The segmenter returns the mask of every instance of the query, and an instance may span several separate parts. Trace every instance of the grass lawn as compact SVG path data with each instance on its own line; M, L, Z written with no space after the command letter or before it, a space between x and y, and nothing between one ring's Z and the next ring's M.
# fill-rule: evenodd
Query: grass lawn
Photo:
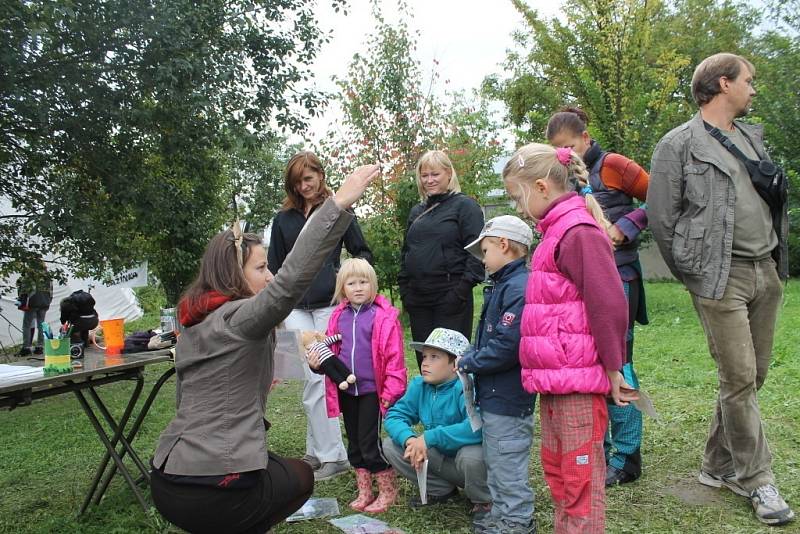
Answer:
M661 418L646 421L643 447L644 475L638 482L608 491L607 531L613 533L721 533L800 532L800 522L775 530L764 527L755 519L748 501L729 492L708 489L695 482L715 398L716 373L688 295L677 283L654 283L646 285L651 324L636 330L636 360L640 381L653 399ZM103 449L73 396L59 396L8 412L0 412L0 532L178 532L163 521L154 509L145 515L123 481L117 476L100 506L92 506L80 520L75 516ZM775 344L775 355L767 381L760 394L760 405L774 459L774 470L783 496L800 513L800 364L800 282L788 284ZM269 449L297 458L304 453L305 429L300 383L279 384L270 396L267 416L273 425L269 433ZM410 534L468 532L469 520L464 501L422 510L411 510L403 504L415 491L410 483L402 482L401 504L380 517ZM174 380L165 386L136 440L136 448L146 459L151 454L159 434L173 415ZM537 439L532 452L531 475L537 497L536 514L540 533L552 532L552 505L540 471ZM352 475L317 484L316 496L336 497L343 511L356 492ZM121 412L133 384L116 384L101 387L101 393L115 413ZM340 532L323 520L279 526L275 532L288 534ZM166 363L148 370L146 389L164 371ZM410 374L416 374L416 364L411 353L406 355Z

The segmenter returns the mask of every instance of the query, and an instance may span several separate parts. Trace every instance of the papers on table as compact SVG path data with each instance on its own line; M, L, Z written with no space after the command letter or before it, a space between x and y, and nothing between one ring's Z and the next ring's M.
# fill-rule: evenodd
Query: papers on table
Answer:
M36 367L20 365L16 365L0 364L0 382L8 380L12 380L16 381L21 379L34 378L39 378L44 376L42 367Z
M472 430L474 433L482 427L482 422L480 416L475 407L475 403L474 384L472 376L469 374L458 371L457 374L462 384L466 408Z

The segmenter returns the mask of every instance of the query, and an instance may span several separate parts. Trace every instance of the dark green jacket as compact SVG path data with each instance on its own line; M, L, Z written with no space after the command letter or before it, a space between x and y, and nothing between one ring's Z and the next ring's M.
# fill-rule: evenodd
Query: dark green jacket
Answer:
M729 167L715 156L711 143L718 143L705 129L702 118L699 112L691 120L674 129L662 138L656 147L652 159L647 202L650 227L664 259L674 276L694 294L704 298L721 299L727 284L731 263L736 195ZM778 245L772 254L779 276L783 279L788 278L788 213L786 203L782 208L779 220L773 221L778 238ZM751 142L760 159L770 159L764 148L762 126L743 123L736 121L736 125Z

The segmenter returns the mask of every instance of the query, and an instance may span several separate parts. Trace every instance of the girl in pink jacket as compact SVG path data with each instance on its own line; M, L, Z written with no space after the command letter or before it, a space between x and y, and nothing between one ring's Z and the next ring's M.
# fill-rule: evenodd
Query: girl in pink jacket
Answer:
M627 303L614 261L612 245L603 227L607 223L597 202L591 196L581 197L576 192L587 174L582 160L568 148L556 148L541 144L529 144L519 149L505 166L503 176L506 189L521 214L536 221L541 240L534 252L526 292L521 325L520 358L523 386L529 393L540 393L541 453L544 475L555 505L554 532L559 533L604 533L605 501L605 462L603 444L608 419L605 397L610 393L618 404L623 405L636 397L620 373L624 361L627 324Z
M377 277L373 268L365 259L354 258L344 261L337 276L334 300L339 304L333 311L328 324L327 336L340 334L343 339L330 348L356 377L356 381L345 390L340 390L330 378L326 378L326 403L329 417L336 417L342 412L348 441L348 460L355 469L359 494L349 507L370 513L384 512L396 501L398 491L395 472L382 456L380 449L380 422L387 409L405 393L407 380L404 356L403 333L398 317L400 312L384 297L377 294ZM319 368L319 355L312 350L309 354L309 364L314 370ZM379 494L375 497L372 490L372 475L377 479Z

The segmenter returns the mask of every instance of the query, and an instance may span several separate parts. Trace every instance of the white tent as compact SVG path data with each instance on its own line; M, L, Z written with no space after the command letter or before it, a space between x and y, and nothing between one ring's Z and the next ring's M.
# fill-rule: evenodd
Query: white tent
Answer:
M91 293L96 301L95 308L101 320L112 318L124 318L127 322L142 317L143 313L131 288L147 285L147 262L138 267L125 272L115 277L112 284L107 285L97 280L69 277L65 285L54 282L52 305L46 315L46 320L54 331L59 325L59 305L61 300L77 290L82 289ZM0 348L5 348L22 343L22 335L21 331L23 314L16 306L16 275L0 285ZM0 196L0 214L7 215L15 213L8 198Z
M139 319L144 314L131 287L147 284L147 266L145 265L127 272L116 278L120 283L107 286L98 280L69 278L65 285L54 282L52 303L46 315L46 320L54 331L60 324L59 302L74 291L82 289L91 293L97 303L95 307L100 319L123 318L127 321ZM4 348L22 343L22 329L23 312L17 309L15 302L17 291L6 289L6 293L0 295L0 343ZM9 288L16 288L16 278L11 278Z

